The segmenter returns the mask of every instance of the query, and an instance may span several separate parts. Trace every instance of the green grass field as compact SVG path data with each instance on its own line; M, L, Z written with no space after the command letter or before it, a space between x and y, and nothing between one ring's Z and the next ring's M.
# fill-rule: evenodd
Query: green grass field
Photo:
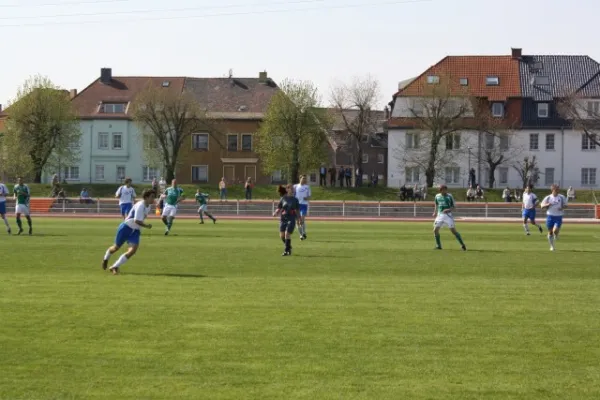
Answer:
M175 236L163 237L161 227L143 235L141 251L114 277L100 268L103 251L111 244L118 220L36 219L33 237L0 236L1 259L0 278L0 399L308 399L600 399L600 271L598 263L600 235L596 226L565 225L555 253L550 253L544 235L525 237L519 224L458 224L470 251L462 252L447 230L443 232L444 251L433 251L431 224L310 222L307 241L294 240L294 256L281 258L282 245L277 236L277 222L244 222L220 221L215 225L179 220L172 229Z

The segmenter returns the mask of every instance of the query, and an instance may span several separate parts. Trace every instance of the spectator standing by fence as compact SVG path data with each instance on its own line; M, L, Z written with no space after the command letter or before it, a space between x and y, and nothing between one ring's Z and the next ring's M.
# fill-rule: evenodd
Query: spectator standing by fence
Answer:
M221 201L226 200L227 200L227 186L225 177L222 177L222 179L219 184L219 188L220 198Z
M252 198L252 190L254 185L253 185L251 177L248 177L246 182L245 185L245 199L247 200L251 200Z

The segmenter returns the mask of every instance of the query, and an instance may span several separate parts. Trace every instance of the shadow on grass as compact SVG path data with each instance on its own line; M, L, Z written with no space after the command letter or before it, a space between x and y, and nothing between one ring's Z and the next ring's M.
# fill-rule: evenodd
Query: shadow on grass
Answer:
M342 255L313 255L310 254L306 255L295 255L295 257L304 258L355 258L354 256Z
M218 278L216 277L210 277L206 275L196 274L190 274L168 273L147 273L131 272L127 272L126 275L137 275L141 276L160 277L186 278Z
M69 236L65 234L52 234L36 233L34 232L31 237L64 237ZM12 237L13 236L30 237L31 236L28 234L24 232L20 235L15 234L17 233L12 233Z

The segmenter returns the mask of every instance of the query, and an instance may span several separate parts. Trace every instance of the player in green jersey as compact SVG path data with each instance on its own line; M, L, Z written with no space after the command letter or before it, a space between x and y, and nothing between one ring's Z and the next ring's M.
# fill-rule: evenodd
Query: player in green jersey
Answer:
M176 179L173 179L170 187L166 189L162 196L164 202L164 206L162 214L162 220L165 226L166 226L165 235L169 234L174 220L177 212L177 205L186 198L183 195L184 192L182 188L178 187Z
M198 211L200 219L200 224L204 224L203 215L205 215L209 217L213 222L214 223L216 223L216 218L211 215L211 214L207 212L207 204L209 196L208 194L204 193L202 193L199 188L196 193L195 198L198 204L200 205Z
M18 184L13 188L14 197L16 200L16 205L15 210L16 216L16 220L18 227L18 236L23 232L21 217L22 214L25 215L29 228L29 235L32 235L32 221L30 215L29 207L30 191L27 185L24 184L22 178L18 178Z
M440 185L439 192L435 197L434 211L433 216L436 217L434 224L434 233L436 244L436 249L440 250L442 249L440 236L439 232L442 226L446 225L454 235L461 246L463 251L466 251L466 247L459 232L456 229L454 219L452 215L455 205L452 195L448 193L447 185Z

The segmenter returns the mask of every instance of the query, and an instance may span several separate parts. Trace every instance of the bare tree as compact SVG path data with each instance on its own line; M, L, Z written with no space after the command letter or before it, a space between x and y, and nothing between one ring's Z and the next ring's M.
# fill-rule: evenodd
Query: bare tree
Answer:
M521 161L517 161L513 164L513 168L517 171L522 181L523 187L530 185L534 186L538 184L539 178L539 169L537 160L535 155L530 158L526 157Z
M407 126L411 125L413 129L407 130L406 142L402 147L396 157L400 163L408 168L414 166L424 170L427 186L431 188L444 166L452 165L456 160L458 153L463 153L465 146L460 132L469 127L465 120L473 118L473 102L466 89L454 84L455 80L448 76L438 76L438 80L422 87L418 96L397 97L395 107L402 110L399 118L405 119Z
M575 94L566 96L558 105L559 114L565 119L571 122L574 129L582 131L586 138L589 148L593 147L600 146L600 102L596 101L589 101Z
M380 89L378 81L370 76L360 78L356 78L349 84L339 84L332 89L331 96L331 105L334 112L334 118L342 121L344 129L342 136L342 142L349 148L352 155L354 163L353 174L356 183L359 177L355 177L355 171L361 169L363 156L363 150L360 144L364 141L369 141L372 136L377 133L382 114L377 108L377 103L380 96Z

